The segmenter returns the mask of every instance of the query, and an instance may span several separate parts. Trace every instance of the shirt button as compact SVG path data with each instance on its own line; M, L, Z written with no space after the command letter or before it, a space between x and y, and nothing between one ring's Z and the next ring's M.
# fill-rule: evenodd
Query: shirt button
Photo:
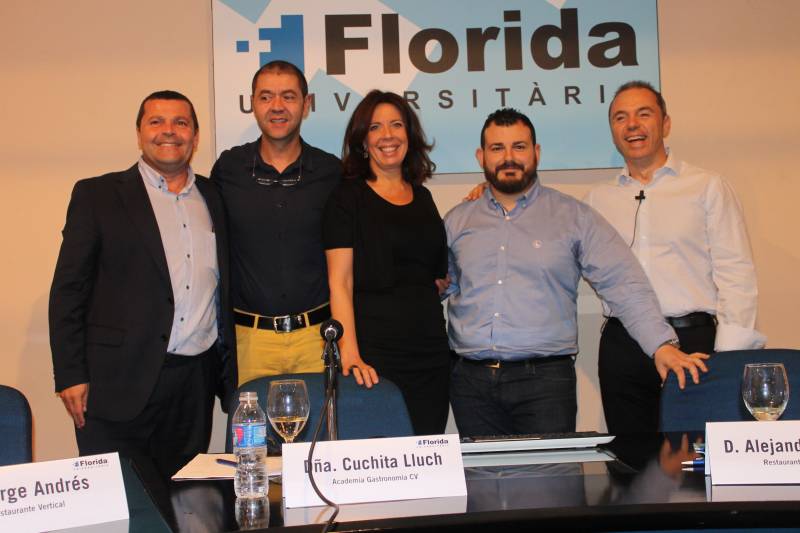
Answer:
M505 218L505 220L510 220L510 216L508 215L506 215Z
M184 317L181 317L180 320L180 322L183 322L184 321Z
M502 280L498 280L498 284L501 285L503 284L503 280L501 279Z
M188 285L186 285L186 289L189 290L190 286Z
M188 226L185 224L186 223L182 224L183 228L186 228Z
M501 251L505 251L505 246L503 245L501 245L500 248Z
M499 312L495 312L493 316L497 318L498 316L499 318L500 314Z
M187 258L191 258L191 254L187 254L186 256Z

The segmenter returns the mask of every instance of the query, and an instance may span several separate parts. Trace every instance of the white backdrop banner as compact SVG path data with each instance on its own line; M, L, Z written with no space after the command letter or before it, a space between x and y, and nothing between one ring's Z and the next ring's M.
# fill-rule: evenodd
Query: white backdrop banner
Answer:
M607 120L608 105L616 88L627 80L644 79L659 87L657 0L380 0L212 0L216 139L216 154L230 147L257 139L260 133L251 114L251 77L260 66L276 58L290 61L305 71L313 100L312 111L303 126L303 136L309 142L338 156L346 123L359 100L374 87L403 94L420 115L429 140L436 141L432 157L441 173L478 172L473 152L479 145L479 131L487 115L500 107L514 107L530 116L537 130L537 141L543 145L542 170L618 167L623 164L610 139Z

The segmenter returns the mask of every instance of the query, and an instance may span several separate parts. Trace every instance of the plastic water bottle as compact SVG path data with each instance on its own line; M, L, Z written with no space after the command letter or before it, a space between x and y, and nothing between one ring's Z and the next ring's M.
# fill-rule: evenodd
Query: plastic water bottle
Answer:
M240 392L240 403L234 414L231 430L234 454L237 458L237 466L234 478L234 488L237 498L261 498L267 495L268 489L268 479L266 467L266 417L264 412L258 404L258 396L256 392Z
M270 512L269 501L267 497L261 497L259 498L237 498L235 504L235 518L240 530L246 530L263 529L269 527Z

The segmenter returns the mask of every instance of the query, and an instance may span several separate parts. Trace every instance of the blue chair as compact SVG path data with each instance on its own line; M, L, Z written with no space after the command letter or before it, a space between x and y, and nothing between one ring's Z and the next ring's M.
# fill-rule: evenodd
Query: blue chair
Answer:
M700 375L700 385L695 385L689 380L684 390L679 390L676 376L671 372L662 389L660 425L661 431L667 432L690 431L704 431L706 421L750 421L754 420L744 405L741 394L741 383L744 366L750 363L783 363L788 375L790 387L790 399L781 420L800 419L800 350L780 349L765 349L763 350L745 350L713 353L707 363L710 372Z
M381 377L380 382L369 389L359 386L352 377L345 377L340 375L338 381L337 407L338 413L338 439L358 439L380 437L397 437L414 435L413 430L405 403L399 388L388 379ZM267 393L270 381L285 379L300 379L306 382L311 407L309 417L305 427L297 438L296 442L311 441L319 416L324 397L324 373L302 373L281 375L258 378L241 385L231 400L226 435L226 452L232 452L232 443L230 431L232 418L239 403L239 392L257 391L260 406L266 412ZM283 442L268 422L267 427L267 439L275 444ZM320 432L324 436L324 425Z
M16 389L5 385L0 385L0 466L32 462L32 417L29 403L23 394Z

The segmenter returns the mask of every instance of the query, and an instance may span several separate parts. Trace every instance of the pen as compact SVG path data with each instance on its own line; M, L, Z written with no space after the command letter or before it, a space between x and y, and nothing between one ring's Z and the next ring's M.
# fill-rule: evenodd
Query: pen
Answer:
M705 462L703 458L695 459L696 460L686 461L682 462L682 471L705 471Z
M700 459L696 459L682 462L682 466L704 466L705 462L704 458L698 458Z
M238 463L235 461L229 460L227 459L217 458L216 461L218 464L228 466L237 467Z

